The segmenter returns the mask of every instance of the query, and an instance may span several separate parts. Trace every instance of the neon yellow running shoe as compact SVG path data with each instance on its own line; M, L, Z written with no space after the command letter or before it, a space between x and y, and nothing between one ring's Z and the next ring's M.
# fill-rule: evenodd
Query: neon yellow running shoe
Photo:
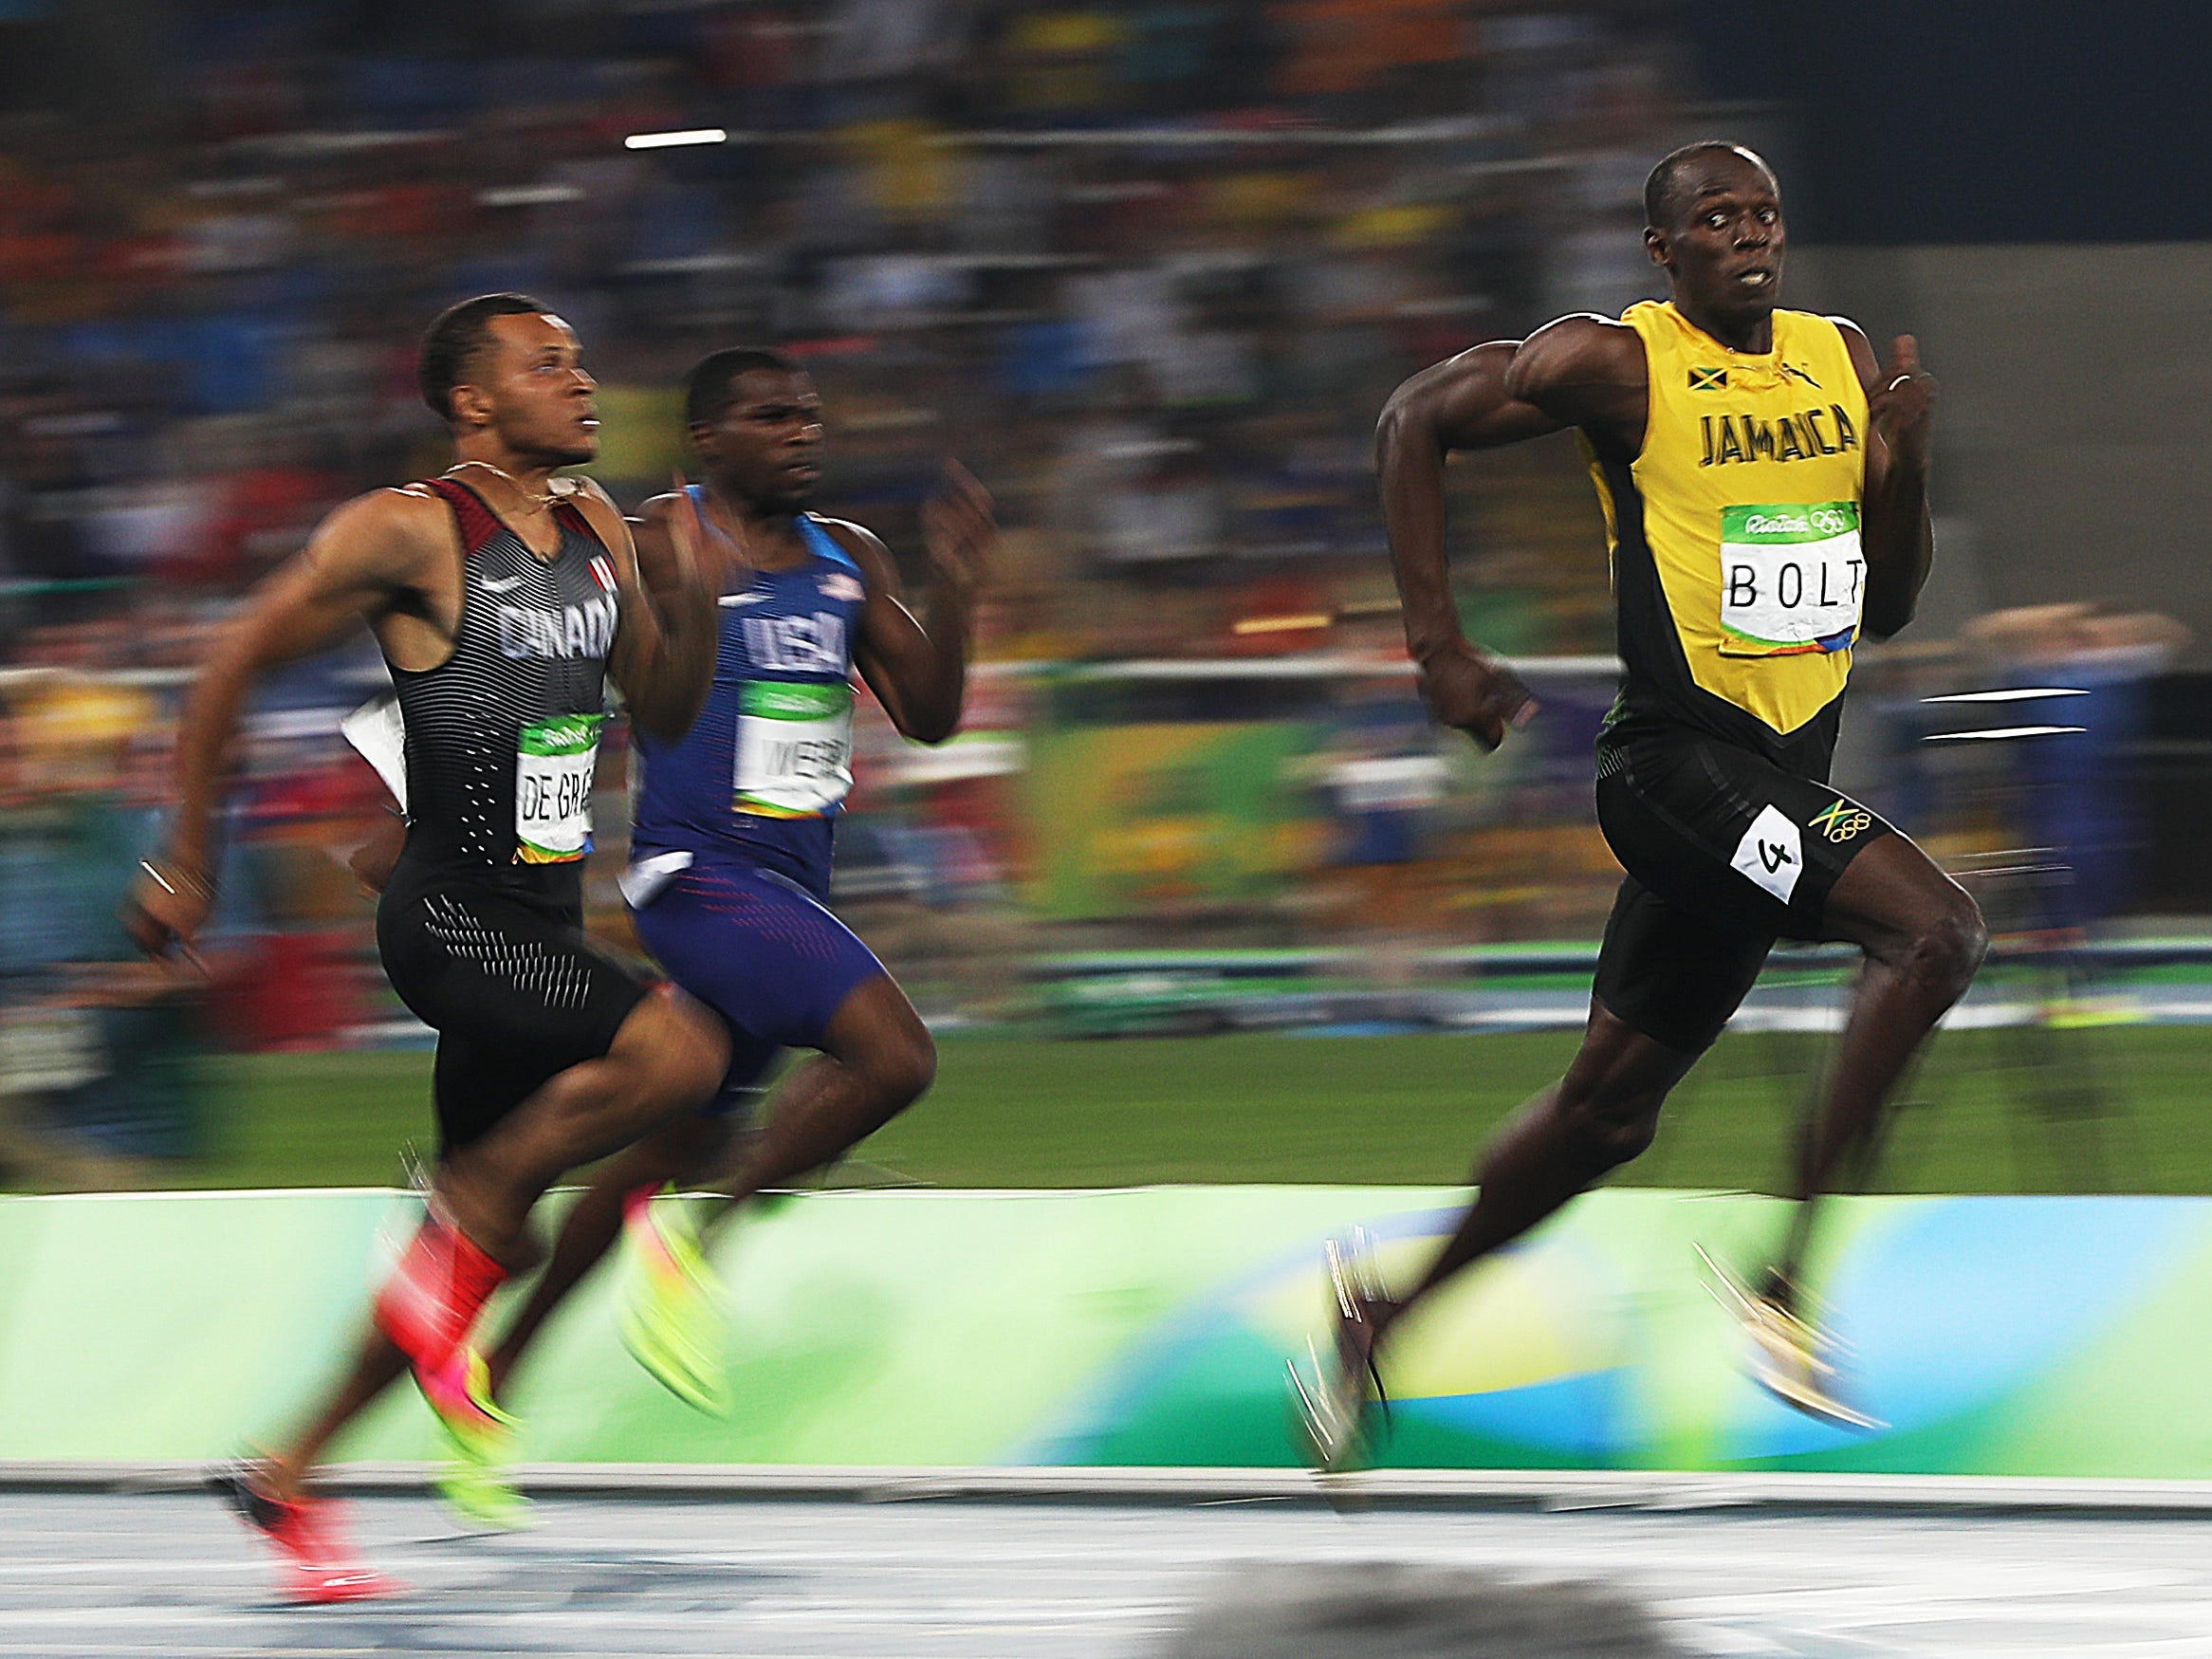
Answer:
M640 1187L625 1202L624 1233L630 1263L629 1289L619 1318L620 1334L626 1347L644 1369L687 1404L716 1417L728 1416L730 1404L723 1359L728 1327L718 1283L701 1250L696 1226L683 1203L657 1204L658 1189Z
M423 1391L457 1456L433 1479L438 1493L466 1521L494 1530L514 1531L530 1524L528 1503L515 1487L508 1472L515 1421L493 1402L486 1360L472 1346L463 1346L447 1365L423 1378Z
M434 1488L447 1506L467 1524L482 1530L503 1532L528 1530L538 1524L529 1500L519 1491L505 1462L478 1463L467 1458L457 1458L445 1464L433 1478Z

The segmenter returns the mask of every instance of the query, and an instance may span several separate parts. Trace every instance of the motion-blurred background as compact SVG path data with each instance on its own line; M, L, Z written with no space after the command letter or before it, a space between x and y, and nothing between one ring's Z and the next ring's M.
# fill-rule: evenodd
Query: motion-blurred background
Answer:
M2193 1094L2212 997L2212 718L2208 375L2212 196L2174 175L2212 137L2191 73L2206 26L2150 8L2093 45L2011 9L1870 4L1803 18L1700 4L1435 0L0 0L0 1184L37 1187L384 1179L396 1139L421 1132L426 1036L384 990L346 854L368 834L379 791L336 726L382 678L369 641L284 675L256 712L207 988L182 990L127 964L113 907L150 825L185 669L213 625L342 498L440 468L445 440L413 391L415 340L440 305L491 288L540 294L578 325L601 388L604 484L635 503L684 460L676 383L711 348L773 343L802 357L825 393L833 456L820 507L878 528L922 581L916 510L948 454L986 479L1005 521L964 734L925 751L873 723L840 845L839 902L948 1039L939 1095L877 1142L891 1176L997 1184L1215 1178L1449 1179L1488 1119L1555 1070L1581 1016L1594 940L1617 876L1589 812L1590 742L1613 689L1610 599L1599 521L1570 439L1465 460L1453 469L1452 542L1469 634L1526 662L1544 713L1493 758L1426 724L1392 620L1237 632L1392 592L1367 451L1381 401L1405 375L1467 345L1658 292L1639 242L1646 170L1682 140L1739 138L1777 161L1795 233L1785 303L1854 314L1879 343L1909 328L1941 379L1938 575L1914 630L1863 654L1839 777L1971 880L1999 925L2000 954L1919 1082L1884 1181L1903 1186L2201 1189L2212 1152ZM1781 959L1641 1174L1674 1184L1763 1180L1834 1022L1835 966L1815 952ZM617 934L621 766L607 765L594 893ZM719 142L633 148L626 138L697 129Z

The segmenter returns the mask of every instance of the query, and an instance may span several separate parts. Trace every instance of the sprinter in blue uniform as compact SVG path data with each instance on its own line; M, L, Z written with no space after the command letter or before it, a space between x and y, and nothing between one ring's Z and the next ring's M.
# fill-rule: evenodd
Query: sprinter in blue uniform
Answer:
M642 1363L680 1396L710 1411L725 1409L720 1324L701 1238L684 1206L654 1201L671 1183L727 1194L706 1226L723 1225L749 1199L834 1161L916 1098L934 1076L934 1041L908 1000L871 951L827 909L835 824L852 783L853 673L857 669L904 736L931 744L952 735L962 715L974 597L995 532L990 497L955 464L923 515L932 576L921 619L905 606L894 561L871 531L808 512L824 450L820 400L805 371L779 353L739 349L708 356L687 380L687 424L708 482L648 502L636 536L645 582L678 577L677 540L687 530L710 577L720 571L721 631L714 682L702 714L679 741L638 730L633 862L622 883L642 942L676 983L720 1014L731 1028L732 1059L722 1093L710 1112L665 1126L604 1166L567 1218L539 1285L488 1361L495 1394L548 1314L627 1228L639 1269L623 1316L623 1336ZM456 1502L491 1521L511 1507L493 1445L447 1486ZM748 1104L783 1049L817 1051L782 1082L764 1128L741 1138Z

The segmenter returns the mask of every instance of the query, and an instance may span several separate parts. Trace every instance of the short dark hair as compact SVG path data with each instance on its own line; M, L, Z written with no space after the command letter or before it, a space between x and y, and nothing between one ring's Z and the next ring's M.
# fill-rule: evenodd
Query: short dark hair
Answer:
M1773 177L1773 171L1764 160L1741 143L1708 138L1682 146L1663 157L1648 175L1643 194L1647 226L1661 230L1672 224L1682 206L1678 177L1690 162L1703 156L1718 152L1739 156L1753 162Z
M537 299L521 293L504 292L478 296L450 306L433 320L422 339L418 356L418 384L424 403L442 419L452 421L451 392L467 379L473 359L490 343L488 322L499 316L544 314L551 309Z
M685 382L685 417L687 426L710 425L719 418L735 399L733 382L741 374L757 369L796 375L805 372L800 362L783 352L760 347L734 347L718 350L702 359L690 372Z

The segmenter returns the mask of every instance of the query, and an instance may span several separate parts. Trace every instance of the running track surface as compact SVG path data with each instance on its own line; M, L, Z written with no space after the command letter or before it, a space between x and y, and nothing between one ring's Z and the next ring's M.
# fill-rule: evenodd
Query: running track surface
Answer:
M1686 1654L1861 1659L2068 1654L2082 1659L2170 1659L2212 1653L2212 1521L2059 1514L1794 1512L1760 1507L1692 1510L1390 1510L1351 1518L1284 1502L1143 1504L550 1498L540 1502L538 1530L502 1538L460 1538L428 1498L378 1495L351 1501L354 1528L372 1562L416 1586L406 1597L340 1610L290 1610L270 1602L267 1567L241 1527L211 1499L192 1493L0 1493L0 1656L202 1656L438 1654L802 1656L822 1659L1128 1659L1156 1651L1213 1574L1250 1561L1399 1561L1484 1567L1531 1580L1576 1577L1609 1582L1656 1610Z

